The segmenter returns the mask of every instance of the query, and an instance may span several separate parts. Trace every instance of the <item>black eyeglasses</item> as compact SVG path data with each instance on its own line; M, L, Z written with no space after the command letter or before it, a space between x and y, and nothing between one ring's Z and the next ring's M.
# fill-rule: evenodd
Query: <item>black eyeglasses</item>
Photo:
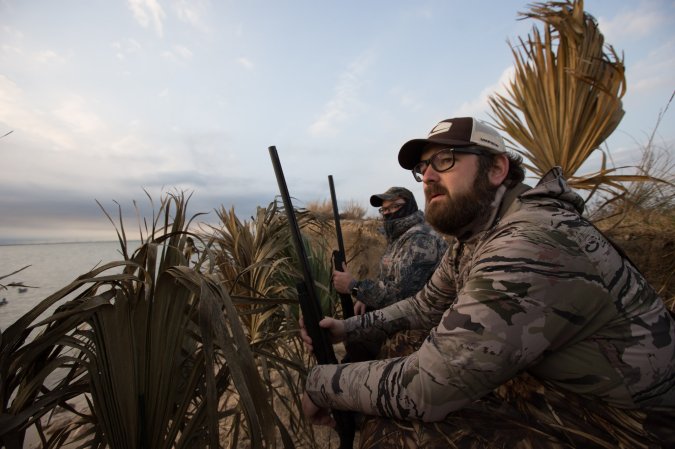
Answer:
M399 209L406 203L402 202L397 202L399 203L394 203L389 206L385 207L380 207L378 210L382 215L397 211Z
M455 164L455 153L483 155L485 154L485 149L478 147L462 147L460 148L445 148L440 150L435 153L428 159L422 160L412 168L412 172L416 181L420 182L423 180L423 176L428 167L431 166L437 173L445 172L451 169Z

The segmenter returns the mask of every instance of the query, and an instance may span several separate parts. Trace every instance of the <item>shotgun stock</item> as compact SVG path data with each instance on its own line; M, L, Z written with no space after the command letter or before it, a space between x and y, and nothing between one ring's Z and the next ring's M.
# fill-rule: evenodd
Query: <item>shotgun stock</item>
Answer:
M297 284L298 296L305 326L309 335L312 339L313 352L319 364L336 364L337 360L333 348L329 332L318 325L322 315L302 238L286 183L276 147L270 146L269 151L290 229L293 237L293 242L301 265L303 280ZM340 441L340 449L352 449L355 433L355 426L353 412L333 410L332 414L336 422L336 428Z

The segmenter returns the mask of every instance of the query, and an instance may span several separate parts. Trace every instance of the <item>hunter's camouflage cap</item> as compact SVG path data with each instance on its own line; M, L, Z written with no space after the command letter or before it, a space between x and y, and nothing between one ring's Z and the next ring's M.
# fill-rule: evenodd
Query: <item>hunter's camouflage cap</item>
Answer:
M440 122L432 129L426 138L410 140L401 147L398 156L399 164L405 169L412 169L420 160L420 155L428 144L441 144L456 147L479 146L485 149L489 152L497 154L506 153L506 149L503 138L498 131L481 121L471 117L449 118Z
M370 197L370 204L374 207L380 207L385 200L393 200L399 198L403 199L407 202L414 197L411 191L403 187L390 187L386 192L379 194L375 194Z

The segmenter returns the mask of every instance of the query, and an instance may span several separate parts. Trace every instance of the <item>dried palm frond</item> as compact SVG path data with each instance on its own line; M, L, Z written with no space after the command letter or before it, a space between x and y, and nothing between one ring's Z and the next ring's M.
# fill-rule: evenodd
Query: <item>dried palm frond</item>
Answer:
M312 446L315 440L314 430L301 413L299 401L306 373L306 367L310 360L298 337L298 305L296 284L302 276L285 214L277 202L271 202L266 209L259 207L251 221L240 221L233 209L228 210L221 208L217 213L222 225L210 227L209 234L213 241L212 247L218 272L224 285L235 300L248 341L259 365L262 375L270 386L268 393L270 400L290 424L294 439ZM307 235L304 240L317 292L326 314L330 313L335 299L329 288L330 282L330 266L325 252L323 239L325 223L307 210L296 210L299 226Z
M200 239L188 230L192 220L186 220L186 201L182 194L165 197L149 225L145 221L145 233L141 229L141 245L130 256L120 211L120 224L116 229L122 248L123 260L107 263L81 276L37 305L4 331L0 343L0 446L15 449L22 448L26 430L33 427L44 447L57 447L77 441L80 447L174 448L191 447L220 447L222 416L239 416L248 430L251 447L275 446L277 428L282 435L289 435L275 416L232 299L210 272L212 256L207 246L195 268L190 268L182 252L188 235ZM51 305L59 305L51 316L42 316ZM50 425L50 419L65 415L69 418ZM234 401L227 400L232 390L237 393Z
M25 286L23 282L15 281L6 284L0 283L0 291L5 290L9 287L26 287L28 288L30 286ZM30 267L32 265L27 265L25 266L5 275L0 275L0 282L4 279L8 278Z
M213 251L218 271L230 294L237 298L241 306L242 316L252 344L276 331L280 323L273 317L287 314L282 306L291 302L294 306L292 310L297 318L297 301L289 298L297 298L295 291L295 282L300 278L299 265L295 260L296 256L291 245L290 231L284 214L275 201L266 208L257 208L256 217L249 221L240 221L232 208L229 212L223 208L217 212L222 223L219 227L211 226ZM314 271L315 279L319 291L326 292L330 277L326 269L325 257L317 246L306 242L311 265ZM300 226L320 237L320 232L312 231L313 227L321 228L323 224L307 211L296 211ZM326 309L326 314L330 312L330 296L322 295Z
M539 178L554 166L560 166L574 188L592 189L602 185L606 189L616 189L622 182L646 180L646 175L616 175L617 169L607 169L605 165L595 174L578 176L576 171L617 127L624 115L621 100L626 90L625 69L622 56L618 55L611 45L606 45L593 17L583 11L583 0L537 3L530 4L530 11L520 14L525 18L537 19L544 23L543 32L535 27L527 40L520 39L518 48L511 46L515 61L515 76L507 87L508 96L496 94L488 99L497 123L522 149L517 149L530 163L525 166Z

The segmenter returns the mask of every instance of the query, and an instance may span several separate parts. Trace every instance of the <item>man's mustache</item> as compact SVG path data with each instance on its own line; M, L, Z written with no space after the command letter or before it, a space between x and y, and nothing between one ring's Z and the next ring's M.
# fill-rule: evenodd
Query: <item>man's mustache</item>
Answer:
M427 199L429 199L434 196L437 195L447 195L448 193L447 189L437 183L431 183L433 184L429 184L425 185L424 192Z

